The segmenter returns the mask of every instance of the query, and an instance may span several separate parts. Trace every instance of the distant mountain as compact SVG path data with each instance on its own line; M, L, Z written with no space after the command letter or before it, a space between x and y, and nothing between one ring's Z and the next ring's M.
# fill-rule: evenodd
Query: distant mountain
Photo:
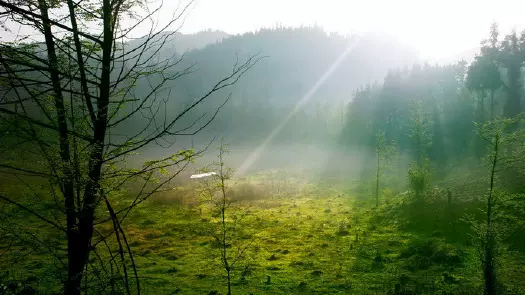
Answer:
M179 52L183 52L195 49L201 49L210 44L217 43L230 36L228 33L218 30L213 30L209 29L211 30L202 31L192 34L188 34L176 33L174 37L171 42L173 47Z
M166 85L165 94L171 94L171 99L163 108L167 114L173 114L205 93L219 80L230 73L235 64L254 54L266 57L254 67L233 87L224 92L216 94L192 113L188 113L186 123L190 124L201 114L212 115L215 108L232 92L230 102L224 106L212 124L199 135L207 138L211 135L226 136L239 142L258 142L270 132L309 94L309 101L303 104L276 138L276 141L308 141L336 134L337 130L334 126L340 126L345 103L349 101L356 89L369 83L382 82L389 69L410 66L420 61L415 50L386 35L374 34L355 36L345 36L337 34L329 34L317 27L264 29L239 35L228 36L221 41L211 42L225 34L206 32L187 36L176 35L156 57L162 59L171 57L175 51L199 45L203 47L189 51L177 68L179 70L192 65L193 72ZM137 89L137 94L148 89L155 80L149 79Z
M230 36L228 33L218 30L210 30L201 31L193 34L184 34L179 32L167 31L153 37L149 42L148 46L151 47L147 50L152 52L160 46L165 40L165 44L162 44L162 49L160 50L160 54L165 55L176 53L176 55L180 55L188 51L201 49L210 44L217 43ZM141 44L143 44L149 36L144 36L144 37L134 40L128 43L128 48L134 48Z
M238 58L242 59L256 53L267 57L248 73L242 82L248 90L243 95L245 100L261 100L267 103L282 105L293 105L330 70L333 71L320 87L313 100L318 101L341 99L349 99L352 91L364 84L382 81L388 70L392 68L410 66L419 61L416 51L388 35L372 34L360 36L346 36L335 34L328 34L321 29L307 27L305 28L292 28L264 29L257 32L231 36L221 41L190 53L185 58L188 64L196 64L197 71L191 79L203 81L202 86L207 87L230 70Z

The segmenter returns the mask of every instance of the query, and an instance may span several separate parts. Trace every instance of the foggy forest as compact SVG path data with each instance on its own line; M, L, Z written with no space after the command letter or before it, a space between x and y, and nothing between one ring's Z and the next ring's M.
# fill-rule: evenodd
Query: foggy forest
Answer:
M404 294L525 294L525 34L525 25L508 30L490 18L474 48L437 62L420 56L417 48L383 31L345 33L326 30L321 23L298 25L275 24L234 34L215 28L184 32L185 18L205 19L192 11L193 2L124 0L0 0L0 295L63 294L205 294Z

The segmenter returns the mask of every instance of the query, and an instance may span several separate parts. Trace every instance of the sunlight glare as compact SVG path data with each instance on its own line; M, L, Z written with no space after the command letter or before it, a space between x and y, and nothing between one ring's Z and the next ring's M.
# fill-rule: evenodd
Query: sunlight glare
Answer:
M237 175L240 176L244 175L255 162L273 139L299 110L308 102L317 91L338 67L348 54L349 54L359 41L359 35L356 38L352 39L350 44L348 46L334 62L330 67L318 80L295 106L285 118L265 139L257 148L250 153L237 170Z

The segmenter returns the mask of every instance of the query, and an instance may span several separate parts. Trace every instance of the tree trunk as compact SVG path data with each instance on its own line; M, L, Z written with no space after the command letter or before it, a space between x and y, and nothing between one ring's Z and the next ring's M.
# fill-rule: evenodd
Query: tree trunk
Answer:
M480 123L484 123L485 121L484 101L485 99L486 93L484 89L481 94L479 108L478 113L479 111L478 117L479 115L478 119Z
M227 284L228 290L227 295L231 295L231 270L228 270L227 273Z
M491 103L490 101L491 109L491 114L490 119L493 120L494 118L494 89L491 89Z
M110 88L110 78L113 40L112 21L112 10L110 0L103 0L103 29L102 60L99 90L99 95L97 99L97 114L95 122L93 124L94 129L92 146L89 158L88 169L88 177L83 196L83 203L78 213L78 231L73 234L68 236L69 268L70 280L66 287L66 295L79 295L83 274L84 268L89 258L91 247L91 242L94 230L94 217L96 205L100 196L100 182L103 159L105 136L107 129L107 115L109 102Z
M380 206L379 205L379 186L380 168L380 148L378 145L377 152L377 158L376 177L376 192L375 190L376 198L376 207Z
M485 257L484 266L484 295L493 295L497 294L496 291L496 282L495 277L496 277L494 269L493 252L492 245L486 245ZM491 237L487 237L487 239L491 239Z
M79 229L68 233L68 280L65 287L65 295L80 295L81 291L80 289L83 276L83 272L86 262L86 258L89 248L84 246L90 242L91 236L86 244L85 240L86 234Z
M504 116L510 118L515 116L521 112L520 99L521 99L520 92L520 85L521 69L520 65L513 65L508 66L507 70L508 76L507 99L504 109Z
M48 7L45 0L38 0L41 16L49 64L49 69L52 85L54 97L54 105L57 115L57 123L59 135L59 141L60 155L62 162L61 168L64 173L64 177L60 181L66 214L66 219L67 227L66 231L68 244L68 276L65 285L65 294L72 295L80 294L80 283L82 279L82 272L84 264L79 265L78 261L79 259L78 252L80 249L79 244L77 224L73 177L71 170L71 157L69 145L68 130L64 100L60 84L61 82L58 69L58 59L56 53L51 24L48 14Z
M496 133L495 139L495 143L493 151L493 155L490 179L489 195L487 199L486 231L484 245L485 246L484 253L483 267L484 283L484 295L492 295L496 294L496 279L494 258L495 252L495 240L492 221L494 199L493 193L496 168L498 162L499 146L500 136Z

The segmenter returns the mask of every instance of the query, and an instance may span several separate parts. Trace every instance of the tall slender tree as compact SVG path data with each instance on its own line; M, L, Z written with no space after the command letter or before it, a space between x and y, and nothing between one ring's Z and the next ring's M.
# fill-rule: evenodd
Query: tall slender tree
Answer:
M45 0L31 1L0 0L0 18L4 27L22 26L14 41L0 43L0 77L5 95L0 98L0 121L11 126L15 135L13 139L21 150L17 159L1 157L0 168L14 175L30 176L50 184L47 192L40 192L28 184L35 197L48 204L40 211L17 195L0 195L0 199L27 212L45 224L62 233L66 240L65 251L53 254L61 260L65 260L67 277L63 279L64 294L82 294L92 287L87 282L99 277L106 264L121 262L120 274L101 282L99 293L105 293L118 276L122 281L122 291L128 293L140 293L139 277L133 256L121 224L131 210L171 181L199 151L183 150L167 157L147 162L139 169L129 169L122 163L131 155L152 144L165 142L173 146L173 137L197 133L212 121L217 112L210 117L183 121L193 109L216 93L236 83L258 60L255 56L234 65L232 70L198 98L175 114L162 114L166 102L170 97L168 83L190 73L192 67L178 68L181 56L158 57L157 52L174 37L178 23L192 3L191 1L173 13L172 17L159 24L155 20L162 7L139 1L118 0L54 1ZM137 181L145 183L129 204L116 209L113 197L128 184ZM150 31L135 46L128 43L137 28L151 25ZM141 127L122 136L115 131L124 129L138 116ZM109 254L104 255L100 252L109 237L114 237L118 245L116 249L108 248ZM171 168L173 172L154 185L150 181ZM93 255L100 258L111 257L97 266L89 262ZM105 235L96 228L109 223L114 229ZM146 82L150 86L137 89L135 85ZM127 273L134 273L133 279Z
M490 120L493 120L495 117L495 92L502 87L503 83L501 75L497 61L499 53L500 53L499 48L500 44L499 39L499 31L497 23L494 22L491 26L490 35L489 39L481 49L483 55L488 56L490 63L487 68L486 79L487 80L485 86L489 89L490 93Z
M501 52L499 55L498 60L502 66L506 71L506 79L504 87L507 94L507 98L504 105L503 111L503 115L508 118L512 118L521 112L521 100L523 93L523 87L521 79L522 76L521 71L525 58L524 44L525 36L523 33L521 37L518 37L517 32L513 31L511 34L507 35L501 45Z
M480 53L469 67L466 81L468 89L477 93L480 100L478 106L478 116L477 120L483 123L486 119L484 99L490 94L490 115L489 119L493 119L495 115L495 92L502 87L503 83L500 71L500 63L499 61L502 55L501 52L499 38L499 32L497 24L493 23L490 30L489 38L485 40L481 43L481 49Z
M409 181L417 202L423 201L424 194L430 182L430 161L428 157L428 149L431 143L431 137L429 133L430 122L427 118L423 104L421 100L416 100L413 109L411 121L411 131L410 136L413 142L413 153L415 158L409 170Z
M214 215L218 217L215 222L211 234L214 239L219 252L219 259L226 276L226 286L228 295L232 295L232 282L234 272L238 266L245 258L248 250L255 240L254 235L249 238L245 227L245 223L242 222L247 213L234 204L236 200L232 199L231 190L228 184L233 174L233 169L227 167L226 160L226 156L229 152L227 145L222 140L218 150L217 161L212 164L209 168L202 171L216 170L209 173L212 177L203 179L202 184L204 197L211 205ZM246 237L240 238L242 233Z
M523 153L509 152L507 146L512 145L517 142L521 142L525 139L523 130L514 131L510 126L515 125L524 119L521 115L513 118L499 118L488 122L484 124L478 124L478 135L488 143L488 154L485 160L488 171L488 190L486 195L485 216L483 224L479 224L475 227L480 237L479 250L483 270L484 290L484 294L488 295L501 294L500 282L498 278L497 263L499 257L501 245L500 241L501 235L501 218L504 213L501 209L505 207L501 183L499 175L510 168L517 162L523 162Z
M380 178L391 168L392 160L395 155L397 151L396 146L394 142L387 142L385 132L379 131L376 135L376 172L375 179L376 177L375 185L375 189L376 207L380 206L379 205Z

